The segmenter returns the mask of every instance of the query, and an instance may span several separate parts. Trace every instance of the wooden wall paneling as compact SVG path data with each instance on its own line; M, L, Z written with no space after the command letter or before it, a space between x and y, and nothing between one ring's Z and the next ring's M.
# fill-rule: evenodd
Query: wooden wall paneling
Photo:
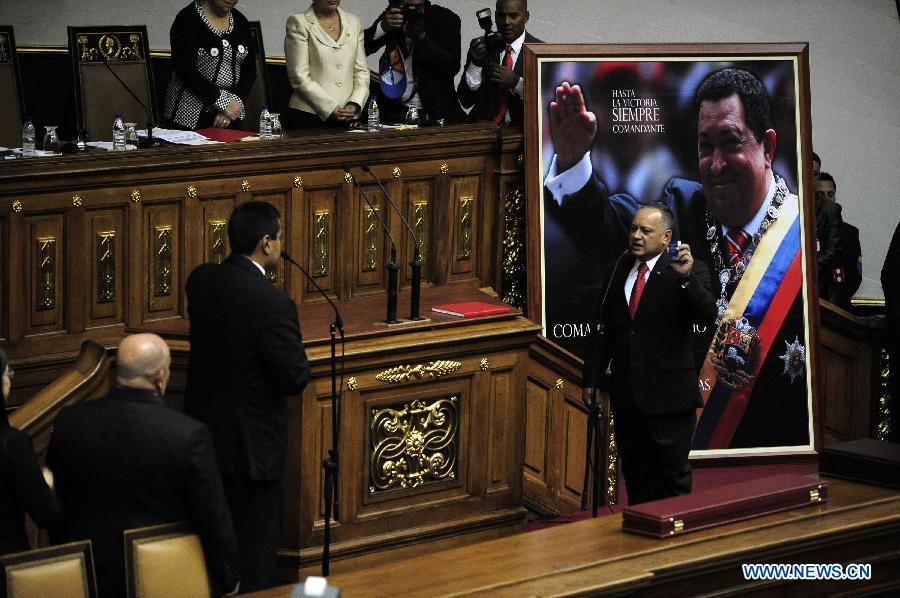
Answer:
M81 240L85 238L88 231L84 217L84 201L80 195L69 196L69 206L65 213L65 244L62 265L66 273L64 277L66 284L64 291L63 306L66 332L71 335L81 335L85 330L91 282L88 277L93 270L88 262L90 254L85 251Z
M306 269L309 274L324 291L334 296L340 296L340 283L342 256L339 252L343 246L337 243L340 219L339 214L341 203L338 198L342 191L339 185L317 186L305 184L303 211L305 215L304 234L304 251L300 257L295 257ZM303 296L305 301L323 301L313 285L305 280Z
M150 272L145 252L146 250L144 208L140 201L135 200L138 196L132 196L127 205L127 249L125 270L127 274L126 323L127 327L136 327L142 324L146 301L146 295L150 287Z
M26 265L27 279L30 283L27 292L26 327L26 336L44 335L53 332L63 332L65 328L66 270L65 266L66 246L65 229L66 219L65 212L54 211L49 213L29 214L25 216L27 234L25 247L21 248L27 257Z
M552 403L552 385L544 381L543 377L533 376L534 367L532 366L528 379L526 396L524 478L526 496L533 501L552 506L552 491L548 461L549 431L552 427L550 407Z
M480 197L478 196L479 182L478 177L451 177L449 182L450 196L451 231L450 236L450 274L449 281L457 281L475 278L476 257L479 244L482 211Z
M121 326L125 324L125 309L128 290L127 282L126 257L128 253L128 237L125 225L127 216L127 206L85 206L83 217L85 234L81 236L84 272L89 273L85 284L88 295L84 303L88 308L86 330L107 326Z
M7 244L8 250L5 254L8 258L5 271L7 277L3 282L7 298L7 337L10 343L7 351L11 358L16 352L12 350L16 343L22 340L25 334L25 315L27 291L31 275L26 269L27 260L26 243L25 217L23 213L12 209L7 218ZM21 211L21 200L14 200L10 206L18 206Z
M304 248L306 244L306 231L304 224L306 217L304 206L306 202L303 185L304 181L303 177L298 174L293 178L291 192L288 200L291 208L287 217L283 219L286 227L283 243L283 249L289 253L293 259L298 260L303 263ZM304 298L304 291L308 283L304 275L293 266L288 267L286 275L288 286L288 294L295 300L298 305L302 303Z
M419 239L422 266L421 271L421 281L436 283L437 271L443 271L445 262L445 242L438 239L436 220L443 210L438 209L433 179L425 179L411 180L397 179L389 189L397 202L399 197L399 208L405 211L407 220ZM403 266L401 270L403 282L410 284L411 270L408 264L413 258L413 243L408 237L406 242L402 243L403 249Z
M512 490L510 486L517 487L521 485L521 480L510 479L509 474L516 469L510 467L510 460L519 460L520 449L519 442L521 435L517 433L518 427L517 422L521 422L519 403L514 395L515 385L510 371L513 367L491 370L490 376L483 376L489 379L490 417L487 430L489 439L489 462L488 493Z
M561 399L558 404L562 407L561 422L563 426L560 432L558 447L565 451L562 457L563 466L561 484L558 489L562 494L561 498L568 498L572 503L580 499L582 493L585 462L587 414L581 404L580 389L575 389L578 393L568 392L560 391Z
M353 230L342 230L347 233L342 239L354 239L353 268L352 295L383 294L387 286L387 273L385 267L390 260L391 241L378 220L378 216L386 223L395 240L401 239L390 225L396 220L382 190L375 183L367 184L363 178L360 184L377 212L372 210L355 187L348 185L345 190L352 206L353 217L346 222ZM397 255L398 263L402 263L401 245L398 240Z
M146 202L144 206L144 214L146 242L144 252L148 286L144 288L146 299L143 322L159 319L181 316L181 307L179 299L183 296L182 266L184 258L182 235L181 203L170 199L157 202Z

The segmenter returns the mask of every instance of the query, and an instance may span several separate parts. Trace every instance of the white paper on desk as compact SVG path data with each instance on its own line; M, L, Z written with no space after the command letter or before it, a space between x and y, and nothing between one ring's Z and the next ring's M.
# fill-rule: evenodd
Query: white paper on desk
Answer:
M91 147L108 151L112 151L113 142L109 141L89 141L84 145Z
M189 131L166 129L155 127L153 129L154 138L163 140L169 143L184 145L195 145L216 144L220 142L209 139L200 134L193 131ZM137 134L141 137L147 137L147 130L139 130Z

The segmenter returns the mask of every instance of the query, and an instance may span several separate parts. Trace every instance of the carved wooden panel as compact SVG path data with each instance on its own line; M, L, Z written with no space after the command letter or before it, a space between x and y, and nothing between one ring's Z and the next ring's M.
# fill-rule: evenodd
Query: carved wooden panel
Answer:
M6 340L9 334L7 327L7 317L9 306L7 297L8 289L5 285L0 285L0 341ZM0 214L0 254L7 254L9 251L9 243L7 234L8 218ZM6 260L0 260L0 281L6 281L6 267L8 263Z
M567 491L572 498L580 497L582 491L585 460L587 415L581 407L566 399L562 404L563 410L563 426L560 431L564 440L563 446L565 453L562 486L561 490Z
M354 206L356 231L347 236L356 239L355 274L356 279L354 286L359 293L376 292L384 292L385 266L389 261L390 242L378 219L379 215L387 224L391 222L393 214L380 188L373 184L363 186L375 210L369 207L355 188L350 196Z
M550 411L549 410L551 389L541 384L536 380L529 378L526 396L526 432L524 465L525 469L525 475L544 485L548 484L547 475L547 459L548 441L547 432L549 424Z
M88 301L89 311L86 326L88 328L124 323L127 282L127 272L125 268L128 254L128 237L125 225L125 208L121 207L85 210L85 221L84 255L88 256L90 277L90 284L86 286L89 294Z
M206 198L200 200L201 216L202 253L204 262L221 263L230 252L227 231L227 222L231 212L235 206L234 198L230 197Z
M65 263L65 233L64 216L60 214L49 214L37 216L26 216L28 235L26 240L27 246L24 250L28 258L26 265L29 283L27 298L27 317L26 335L43 333L64 329Z
M422 180L404 181L403 188L401 209L405 209L407 219L420 241L420 250L422 258L421 276L423 281L432 280L436 250L434 220L435 211L434 202L434 185L432 180ZM411 273L408 263L412 260L413 252L413 243L410 237L405 236L406 240L402 243L403 251L401 270L402 280L408 283Z
M479 245L481 207L477 193L479 180L476 176L453 178L450 186L452 235L450 235L451 247L451 275L456 279L467 278L474 274L476 262L476 252Z
M337 244L336 239L338 221L336 214L338 187L311 189L305 189L306 230L304 235L307 243L305 268L324 291L334 290L337 280L336 265L340 262L336 253ZM318 294L312 284L307 281L304 285L305 289L304 295L317 297Z
M510 453L515 449L510 444L511 438L509 422L514 421L515 415L512 411L512 381L509 371L490 375L490 414L491 418L489 426L489 475L488 479L489 487L494 488L508 486L509 463Z
M145 319L179 315L179 299L182 294L183 284L181 277L182 256L180 230L180 204L171 203L145 206L145 265L148 283Z

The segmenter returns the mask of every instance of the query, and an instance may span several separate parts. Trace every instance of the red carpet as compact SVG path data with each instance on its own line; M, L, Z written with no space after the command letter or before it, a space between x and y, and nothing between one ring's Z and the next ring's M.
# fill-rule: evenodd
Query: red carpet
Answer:
M762 478L779 474L790 474L805 475L818 473L818 462L817 463L781 464L712 468L694 468L693 473L693 491L700 491L744 481ZM527 522L523 527L523 531L530 531L581 520L592 516L589 509L547 519L539 519ZM619 487L619 500L617 505L598 508L598 516L621 512L627 505L627 496L624 483L620 480Z

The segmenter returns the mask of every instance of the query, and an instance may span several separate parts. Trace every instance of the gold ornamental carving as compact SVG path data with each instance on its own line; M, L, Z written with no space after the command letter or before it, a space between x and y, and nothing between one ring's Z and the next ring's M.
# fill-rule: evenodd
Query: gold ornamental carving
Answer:
M518 154L517 159L517 164L520 166L522 166L524 162L524 155L522 154Z
M448 360L436 360L425 365L421 364L413 366L407 365L403 365L388 369L378 374L376 377L379 381L393 383L400 383L408 381L411 379L436 378L456 372L461 368L462 364L459 362Z
M116 248L116 231L105 231L97 233L97 303L101 304L114 302L115 296L116 266L115 262Z
M459 397L454 395L429 402L424 400L415 400L386 408L373 409L370 425L370 495L396 489L413 488L455 478L458 451Z
M82 63L101 63L105 62L116 63L143 61L141 38L140 32L105 33L83 33L76 38L79 48L80 59Z
M482 371L486 371L490 369L491 365L490 366L490 361L486 358L482 358L480 361L480 368Z
M459 217L457 239L457 259L461 260L470 259L472 251L472 213L474 202L474 196L461 196L459 199Z
M243 180L241 183L241 190L244 192L248 192L251 190L251 186L249 180Z
M293 180L293 186L296 188L301 188L303 184L303 180L301 176L295 176Z
M900 365L892 364L890 358L890 353L886 348L882 348L880 362L880 389L878 403L878 412L876 426L875 437L880 441L888 442L891 434L891 417L892 409L898 408L898 397L892 397L890 375L891 367L900 367Z
M171 295L173 286L173 240L172 242L173 228L171 225L155 226L155 265L154 269L155 275L154 296L166 296Z
M555 383L555 388L558 390L562 390L565 388L565 384L563 380L560 378L558 378Z
M130 197L133 202L140 202L142 199L141 193L138 189L134 189L131 193Z
M617 504L618 496L618 448L614 425L614 416L610 410L608 426L609 436L607 455L606 472L606 501L608 505L612 505Z
M186 191L189 198L196 198L198 194L197 189L195 186L191 185L187 187Z
M356 377L349 377L347 385L349 390L353 391L357 390L358 386L358 381Z
M525 209L524 194L521 188L514 188L507 193L504 204L504 228L502 244L502 300L506 303L523 310L526 303L526 253L525 230Z
M345 172L344 177L344 179L345 183L349 184L353 182L353 177L351 173L349 172Z
M57 286L56 275L56 239L52 237L41 237L37 239L38 261L38 277L39 283L38 287L37 310L42 311L54 309L56 302L56 290Z
M449 171L449 165L446 163L442 163L440 167L440 172L443 174L447 174Z
M208 236L207 258L207 262L220 264L225 258L227 254L227 221L220 219L208 220L207 238Z
M402 175L402 171L400 167L399 166L395 166L392 170L392 176L395 178L400 178Z
M82 207L83 203L83 199L81 195L77 194L75 194L72 198L72 203L73 207Z
M378 246L379 234L381 230L380 223L378 219L379 211L379 207L370 207L366 206L363 227L363 245L364 251L362 267L363 271L373 271L377 269L378 261Z
M329 255L329 228L330 214L328 210L322 210L314 212L314 241L313 264L313 277L320 277L328 275Z
M14 213L21 213L23 209L23 205L21 201L19 200L15 200L12 204L11 208Z
M429 231L429 204L427 200L413 202L413 222L412 227L418 240L419 248L420 260L423 264L427 263L428 259L427 251L428 247Z

